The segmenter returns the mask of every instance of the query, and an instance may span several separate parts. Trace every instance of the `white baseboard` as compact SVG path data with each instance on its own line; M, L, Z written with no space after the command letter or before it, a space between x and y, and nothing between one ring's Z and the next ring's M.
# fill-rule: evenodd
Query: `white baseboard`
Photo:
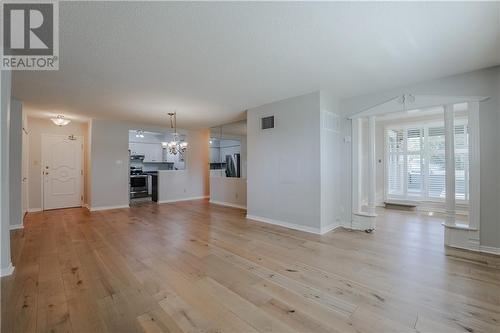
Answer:
M445 245L453 248L457 248L481 253L485 253L489 254L500 255L500 248L480 245L480 239L479 230L475 229L463 228L457 228L453 226L445 226Z
M16 230L23 229L24 227L24 225L22 224L17 224L15 225L10 225L9 228L11 230Z
M129 208L129 205L121 205L117 206L106 206L94 207L90 207L89 211L91 212L107 210L118 209Z
M340 224L331 224L333 225L324 226L324 227L322 226L320 230L322 235L328 233L337 229L338 228L342 227L342 225Z
M444 244L451 247L469 250L478 252L480 250L479 235L479 230L475 229L462 228L452 227L444 225Z
M496 247L493 247L480 245L479 250L481 252L487 253L490 254L500 255L500 248Z
M226 206L230 207L235 208L246 210L247 208L246 206L235 204L234 203L222 202L217 201L209 200L210 203L218 205Z
M42 208L28 208L27 212L30 213L34 212L38 212L42 211Z
M310 227L296 224L277 220L262 217L258 216L252 215L247 214L246 217L248 219L279 226L295 230L302 231L306 232L320 235L322 233L321 232L320 228Z
M166 203L171 203L185 201L199 200L203 199L207 199L210 197L208 196L200 196L198 197L191 197L175 199L163 200L159 200L158 202L159 204Z
M10 264L9 262L9 266L5 268L0 269L0 277L2 277L10 275L14 272L14 267L11 262Z

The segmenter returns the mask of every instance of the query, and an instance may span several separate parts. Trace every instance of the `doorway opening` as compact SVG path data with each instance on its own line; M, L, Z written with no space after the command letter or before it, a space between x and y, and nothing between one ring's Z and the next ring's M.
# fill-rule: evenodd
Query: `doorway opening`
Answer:
M376 152L377 158L376 171L377 175L376 188L376 205L382 207L410 211L417 211L437 216L445 217L446 211L446 190L445 135L444 112L443 107L434 107L422 110L411 110L403 113L389 114L377 118L376 127ZM456 216L457 221L467 224L469 207L469 140L467 102L453 105L454 127L455 184Z
M433 214L442 212L444 216L444 245L472 249L479 247L480 175L479 103L488 98L479 96L448 96L403 94L352 116L352 161L353 165L352 184L352 213L351 228L370 231L375 229L377 217L377 202L382 195L384 203L405 205L416 208L423 208ZM376 126L385 122L384 126Z

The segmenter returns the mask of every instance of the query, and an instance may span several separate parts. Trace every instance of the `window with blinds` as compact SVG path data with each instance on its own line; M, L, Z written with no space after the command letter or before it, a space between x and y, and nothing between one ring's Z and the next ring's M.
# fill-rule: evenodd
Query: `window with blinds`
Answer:
M386 195L388 199L443 201L446 195L445 176L445 136L443 123L434 125L412 126L406 126L399 128L391 128L386 130ZM468 130L466 122L457 122L455 129L455 153L456 199L467 201L469 197L468 192L469 167L468 154Z

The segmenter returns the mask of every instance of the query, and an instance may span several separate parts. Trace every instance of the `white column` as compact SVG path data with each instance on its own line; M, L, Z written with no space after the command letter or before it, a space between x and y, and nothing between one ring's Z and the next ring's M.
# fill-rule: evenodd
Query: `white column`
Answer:
M354 214L360 213L361 199L361 176L360 172L361 170L360 166L361 160L361 146L362 142L361 137L361 118L352 118L352 137L351 141L352 147L352 210Z
M480 211L480 158L479 113L479 102L468 102L468 117L469 139L469 228L474 229L479 229Z
M446 182L446 225L455 226L455 162L454 139L454 118L453 105L445 105L444 108L445 140L445 160Z
M376 216L375 208L376 186L376 157L375 152L376 142L376 127L375 116L370 116L368 119L368 183L368 204L367 211L369 215Z

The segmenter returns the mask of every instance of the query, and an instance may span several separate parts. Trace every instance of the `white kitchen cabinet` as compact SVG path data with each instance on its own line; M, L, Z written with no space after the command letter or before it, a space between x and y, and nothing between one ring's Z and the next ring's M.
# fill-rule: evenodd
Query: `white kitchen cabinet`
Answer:
M148 143L134 142L130 142L129 147L132 155L144 155L144 162L163 162L163 153L161 143Z
M140 153L139 154L137 145L139 144L132 142L130 142L129 145L130 154L133 155L139 155Z
M151 143L147 143L143 145L145 150L144 156L145 154L144 162L162 162L162 149L161 144Z
M220 163L220 148L218 147L210 147L209 151L210 157L210 163Z

